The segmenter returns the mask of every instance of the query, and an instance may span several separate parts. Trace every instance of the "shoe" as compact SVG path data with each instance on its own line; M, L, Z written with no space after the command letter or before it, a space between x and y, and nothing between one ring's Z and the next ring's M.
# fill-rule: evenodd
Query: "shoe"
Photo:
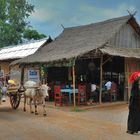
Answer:
M127 130L126 133L130 134L134 134L134 132L132 131Z

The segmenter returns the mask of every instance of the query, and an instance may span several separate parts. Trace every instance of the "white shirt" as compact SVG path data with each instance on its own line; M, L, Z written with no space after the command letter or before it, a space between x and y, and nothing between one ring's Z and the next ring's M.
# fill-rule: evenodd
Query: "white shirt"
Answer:
M104 85L108 88L106 89L109 90L111 89L111 85L112 83L113 82L109 81Z
M91 84L91 92L94 92L96 89L96 85L95 84Z
M7 93L7 87L2 87L2 93L5 94Z

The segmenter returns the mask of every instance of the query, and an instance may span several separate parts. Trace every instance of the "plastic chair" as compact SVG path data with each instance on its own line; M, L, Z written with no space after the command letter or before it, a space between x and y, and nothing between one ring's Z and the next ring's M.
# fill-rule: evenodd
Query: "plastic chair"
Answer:
M64 103L67 104L68 104L68 97L61 93L61 87L59 86L54 86L54 98L55 106L58 105L62 106Z
M78 92L77 101L78 99L77 104L79 105L83 104L87 104L86 99L86 86L84 85L78 85Z
M58 103L58 105L62 106L62 99L61 90L60 86L54 86L54 97L55 107Z
M113 101L116 101L117 97L117 84L113 82L112 81L110 92L109 90L110 97L110 101L111 103L113 98Z

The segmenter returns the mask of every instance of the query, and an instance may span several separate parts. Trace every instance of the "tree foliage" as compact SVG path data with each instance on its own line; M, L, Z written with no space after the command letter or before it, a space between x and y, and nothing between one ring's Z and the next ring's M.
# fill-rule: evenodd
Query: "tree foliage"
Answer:
M35 30L29 28L25 29L25 30L23 34L23 38L28 40L32 40L32 39L36 40L41 39L46 37L46 35L42 34L40 34Z
M27 19L34 10L34 6L28 3L27 0L0 0L0 47L16 44L21 43L23 39L24 35L23 35L25 31L26 33L28 32L27 28L29 24L27 21ZM32 31L37 34L38 32L34 30ZM34 35L35 37L36 39L36 36ZM26 34L26 38L27 36Z

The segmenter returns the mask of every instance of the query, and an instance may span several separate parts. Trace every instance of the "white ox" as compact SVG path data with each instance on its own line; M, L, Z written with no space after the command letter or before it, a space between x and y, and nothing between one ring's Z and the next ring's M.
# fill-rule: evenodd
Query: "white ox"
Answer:
M49 96L48 92L49 88L46 84L40 85L38 88L36 82L32 81L28 81L26 82L25 82L24 86L26 90L24 93L24 109L22 110L26 111L26 99L29 98L30 100L29 99L30 108L30 112L33 113L34 113L34 111L32 109L32 100L33 102L35 107L35 115L38 115L37 109L37 105L38 103L42 103L44 113L43 111L43 115L46 116L46 103L45 98Z

